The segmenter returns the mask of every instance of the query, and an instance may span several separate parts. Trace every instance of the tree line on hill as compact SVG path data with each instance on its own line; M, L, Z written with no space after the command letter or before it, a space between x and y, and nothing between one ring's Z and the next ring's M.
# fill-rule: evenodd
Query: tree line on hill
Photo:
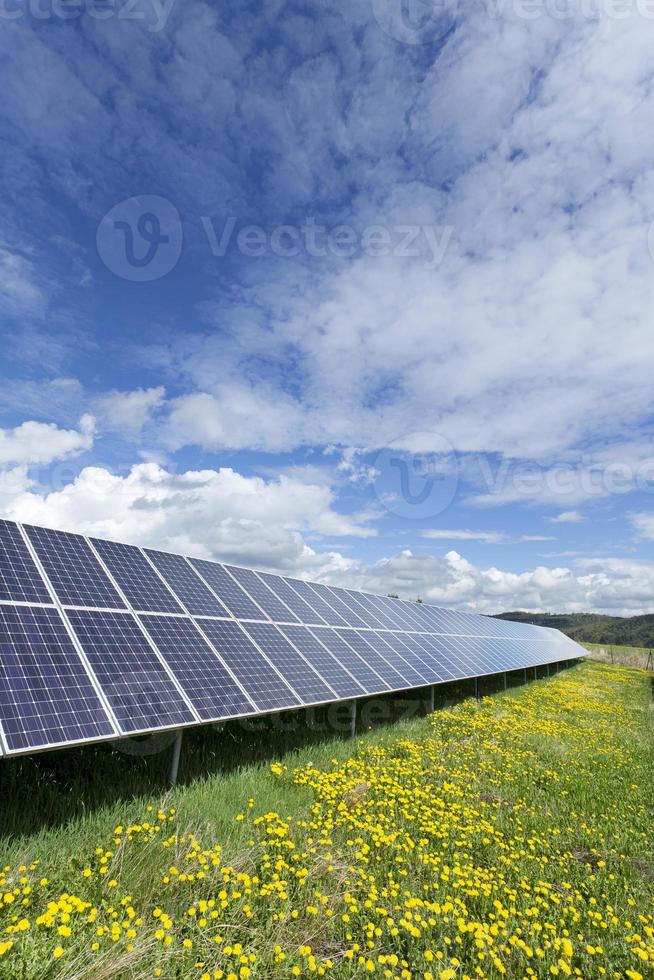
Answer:
M640 647L645 648L654 648L654 614L626 617L611 616L595 614L571 613L532 613L521 611L512 611L499 614L492 618L517 621L559 629L577 642Z

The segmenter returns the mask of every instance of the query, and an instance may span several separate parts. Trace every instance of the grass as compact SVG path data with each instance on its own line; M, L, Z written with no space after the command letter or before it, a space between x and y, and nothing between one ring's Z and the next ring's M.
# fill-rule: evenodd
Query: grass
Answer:
M170 753L133 759L101 747L3 763L2 855L6 865L0 888L0 976L16 980L166 977L242 980L278 976L470 978L575 976L637 978L654 976L654 860L652 838L654 751L651 673L589 661L550 678L475 701L468 698L422 718L416 715L362 732L355 741L301 726L282 737L269 726L249 735L236 728L187 734L182 761L185 782L170 793L162 792Z
M593 659L635 667L647 669L654 669L654 653L653 649L619 645L613 645L589 643L584 643L585 648L589 651Z

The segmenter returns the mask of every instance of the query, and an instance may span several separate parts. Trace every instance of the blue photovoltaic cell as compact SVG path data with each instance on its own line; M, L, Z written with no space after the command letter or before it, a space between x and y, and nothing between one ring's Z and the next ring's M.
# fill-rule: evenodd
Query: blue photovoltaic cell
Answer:
M335 626L341 626L348 625L346 621L321 598L309 585L301 580L291 579L283 579L289 586L298 593L301 598L312 607L327 624Z
M0 599L52 604L52 599L23 539L18 526L12 522L0 520Z
M353 630L339 631L344 640L354 648L357 653L388 683L391 688L400 690L412 685L404 672L400 673L399 668L391 664L385 654L381 653L375 640L374 635ZM370 635L370 640L365 639Z
M240 586L220 564L198 559L190 559L193 566L202 576L221 601L236 618L242 619L267 620L267 616L254 604Z
M384 634L387 640L396 644L400 650L403 646L412 652L425 663L425 670L431 674L430 679L434 682L452 680L454 676L447 667L437 648L433 644L433 637L418 634L400 633Z
M57 609L49 608L2 605L0 609L0 723L10 752L113 736L115 732Z
M347 698L360 696L365 693L364 689L348 672L345 668L319 641L305 626L288 625L278 627L315 668L340 698Z
M244 626L245 630L306 705L335 699L335 694L292 646L288 639L273 624L261 623L251 623Z
M182 612L181 607L138 548L128 545L92 538L92 542L109 571L133 608L138 611L167 612Z
M128 613L101 612L86 610L70 610L68 614L71 624L115 716L124 732L134 732L178 726L195 720L157 656L151 648L133 616Z
M205 619L199 619L198 623L260 712L271 711L301 706L301 701L285 682L279 676L266 659L257 649L242 627L234 621Z
M326 622L322 618L291 586L285 579L280 576L268 573L258 572L259 576L268 586L295 614L300 621L307 625L322 625Z
M0 725L10 753L77 742L291 708L530 667L583 656L583 649L556 630L334 587L96 539L91 546L83 536L28 525L24 529L32 545L28 547L18 525L0 519ZM49 585L63 605L86 655L81 656L55 606ZM140 618L140 622L128 611L121 593Z
M378 693L390 690L391 686L369 665L368 659L364 659L344 641L343 635L352 633L352 630L342 631L326 627L312 627L311 631L355 678L368 694Z
M364 627L367 625L366 621L359 616L356 610L351 604L347 604L343 599L339 597L337 590L318 583L311 583L310 588L320 596L348 625L358 627Z
M364 634L368 642L372 642L371 637L376 637L376 649L399 671L410 681L412 686L418 686L429 683L430 672L414 651L403 648L390 639L393 634L389 632L376 632Z
M200 716L205 720L218 720L230 717L254 713L256 709L241 690L220 660L190 620L184 617L151 615L143 615L140 620L180 685Z
M385 623L390 623L390 628L396 630L410 630L414 628L414 624L410 618L404 614L403 608L404 604L395 599L384 597L366 595L366 599L370 602L378 612L379 615L384 617Z
M147 549L147 554L181 601L192 615L216 616L230 618L230 614L226 608L216 597L206 585L184 557L178 555Z
M63 605L91 606L118 609L125 608L125 604L117 592L86 541L81 535L25 525L25 529L57 596Z
M298 622L297 618L268 587L254 571L248 569L227 565L225 567L246 591L257 604L274 622Z
M349 606L366 626L378 629L384 625L383 621L367 606L358 601L353 593L341 588L332 588L332 591L341 599L343 603Z
M348 589L347 592L348 599L356 609L361 609L361 616L365 618L368 624L376 629L397 629L397 623L383 612L379 611L373 602L370 601L370 597L361 593L355 593Z

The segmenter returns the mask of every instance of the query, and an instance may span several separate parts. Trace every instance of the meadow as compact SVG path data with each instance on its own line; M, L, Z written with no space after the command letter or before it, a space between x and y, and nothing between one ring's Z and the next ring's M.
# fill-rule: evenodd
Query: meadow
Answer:
M583 643L585 647L593 658L604 662L621 664L625 666L639 667L645 669L654 670L654 651L649 648L636 647L623 645L613 645L589 643Z
M238 738L234 732L199 732L188 738L182 763L185 781L169 793L161 793L168 753L150 760L122 758L100 747L73 753L3 763L0 874L0 976L14 980L160 977L208 980L311 976L460 980L479 978L606 977L634 980L654 976L654 752L651 672L588 661L556 675L484 697L442 706L430 715L371 727L354 740L300 727L281 738L264 729ZM151 798L143 794L144 772L151 781Z

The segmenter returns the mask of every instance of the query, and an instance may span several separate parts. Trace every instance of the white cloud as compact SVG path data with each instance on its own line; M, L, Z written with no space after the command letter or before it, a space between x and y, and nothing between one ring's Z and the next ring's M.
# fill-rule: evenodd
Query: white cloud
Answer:
M506 540L506 535L499 532L490 532L467 530L460 529L456 530L440 529L428 529L421 532L421 536L429 539L446 540L479 541L486 543L497 543Z
M654 513L650 512L631 513L630 519L639 539L654 540Z
M566 484L480 493L483 504L538 500L570 507L589 496L623 492L610 482L592 488L592 470L578 462L579 446L610 443L618 449L649 413L654 341L649 325L654 299L654 266L646 239L654 206L654 182L646 152L632 130L635 110L644 126L654 121L654 95L649 86L651 54L640 18L519 18L509 4L501 17L491 18L484 4L468 6L422 82L413 84L404 130L388 111L365 115L381 90L360 89L350 115L334 118L334 102L325 99L329 131L350 142L362 121L371 144L383 150L409 139L414 155L404 171L395 153L364 180L348 218L358 229L368 223L422 222L454 228L444 261L432 271L419 259L357 257L347 262L286 263L272 285L248 266L248 282L226 328L223 296L212 312L222 331L179 341L171 362L198 391L175 402L167 431L168 444L277 450L311 444L374 448L410 436L417 428L445 436L461 454L495 453L509 460L539 460L548 468L561 457L571 472ZM309 128L312 156L293 161L302 175L316 173L326 131ZM333 91L333 68L323 59L312 74ZM293 124L266 105L276 135ZM265 385L252 384L257 358L265 365ZM396 105L396 95L375 75L374 81Z
M60 428L53 423L44 423L33 421L27 421L12 429L0 429L0 466L6 466L10 464L44 464L73 457L93 447L95 424L93 416L86 414L81 417L78 430Z
M577 511L564 511L556 515L547 519L552 523L558 524L561 523L579 523L585 521L583 515Z
M283 477L268 480L243 476L230 469L193 471L175 474L155 464L136 464L125 477L99 467L87 467L65 488L48 494L29 484L26 467L16 467L0 476L0 508L6 517L204 557L211 557L382 593L393 592L410 599L419 596L434 603L492 613L517 608L538 611L600 611L623 614L651 611L654 592L654 562L620 559L577 560L573 567L537 567L517 573L473 564L455 550L443 556L415 555L409 549L368 565L335 549L320 552L306 542L312 537L368 534L368 528L354 517L344 517L335 511L329 488Z
M152 462L134 465L126 476L116 475L101 467L85 467L72 483L53 493L19 492L5 508L9 516L20 520L89 533L134 543L154 545L179 552L241 560L278 567L321 564L305 543L301 534L367 537L374 533L362 518L340 515L334 508L334 497L329 487L281 477L268 480L258 477L245 477L231 469L191 471L175 474ZM347 559L335 558L336 566L349 565Z
M155 412L162 407L165 400L165 388L161 386L145 388L140 388L129 391L110 391L97 398L93 404L97 414L106 427L122 431L138 432L148 423Z
M238 384L218 384L212 393L199 393L182 396L172 401L170 415L163 434L164 443L172 449L177 449L185 445L197 445L207 449L234 448L264 449L268 451L276 451L291 448L296 440L296 434L303 424L301 406L288 396L263 384L254 387Z
M381 593L396 592L404 598L422 597L425 601L487 613L521 609L530 611L573 612L602 612L615 615L634 615L652 612L654 589L654 562L611 558L576 561L573 567L550 567L541 566L518 573L505 571L495 567L483 568L472 564L454 550L442 557L415 555L408 551L347 574L353 584ZM335 584L338 578L330 574L327 578Z
M36 280L36 273L30 260L21 254L12 252L5 248L0 247L0 307L6 314L23 315L40 315L45 309L45 300L40 287Z

